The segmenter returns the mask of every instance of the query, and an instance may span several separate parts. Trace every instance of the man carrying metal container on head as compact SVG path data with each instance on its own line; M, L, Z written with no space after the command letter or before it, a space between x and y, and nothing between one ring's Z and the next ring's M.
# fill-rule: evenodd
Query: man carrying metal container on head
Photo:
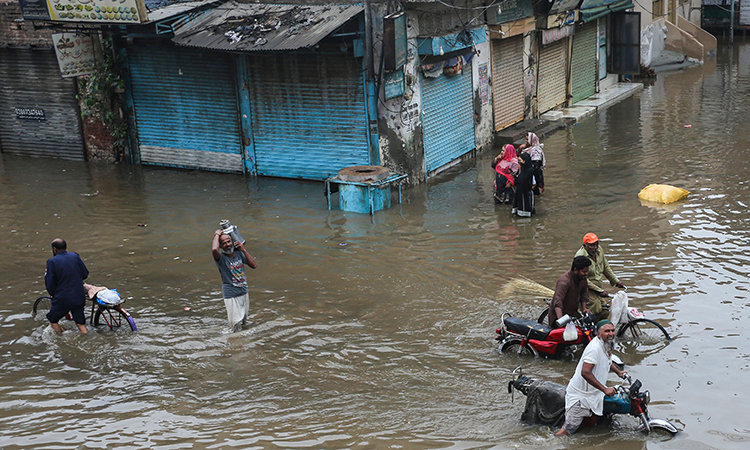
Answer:
M222 228L215 231L212 244L212 253L222 279L222 292L226 307L229 326L233 332L239 331L246 322L249 309L248 285L244 267L246 265L253 269L257 268L257 262L247 251L244 246L245 241L241 236L236 227L231 225L228 220L224 220L220 222Z

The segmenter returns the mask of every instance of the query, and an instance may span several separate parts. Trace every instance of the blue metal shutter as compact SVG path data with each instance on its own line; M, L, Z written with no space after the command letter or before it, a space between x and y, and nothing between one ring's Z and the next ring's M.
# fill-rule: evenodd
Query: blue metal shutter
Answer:
M596 60L598 48L597 44L598 30L596 21L581 26L577 26L573 39L571 60L572 84L572 104L580 101L594 94L596 90L597 72L597 62Z
M248 55L248 69L250 108L252 112L252 136L257 175L310 179L324 179L335 174L344 167L370 164L365 98L361 60L341 55L291 53L284 55Z
M472 96L472 76L470 67L463 69L465 73L451 77L443 75L437 78L431 78L423 77L422 86L424 148L426 173L431 172L456 159L475 148L474 121L474 114Z
M132 91L141 163L234 172L241 172L243 168L238 121L238 109L233 64L229 57L220 53L187 48L132 47L128 50Z

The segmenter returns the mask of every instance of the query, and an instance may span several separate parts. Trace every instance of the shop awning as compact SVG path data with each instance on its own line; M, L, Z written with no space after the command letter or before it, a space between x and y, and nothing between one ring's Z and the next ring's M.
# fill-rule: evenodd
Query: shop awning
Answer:
M603 0L584 0L580 10L582 23L586 23L607 15L611 13L635 7L632 0L617 0L611 1Z
M212 10L196 20L175 31L172 41L179 45L231 51L256 51L293 50L313 46L364 9L361 4L349 5L300 5L252 4L230 1Z
M418 45L418 55L440 55L473 47L486 41L486 33L484 28L475 28L477 29L467 30L446 36L438 37L420 37L417 39Z

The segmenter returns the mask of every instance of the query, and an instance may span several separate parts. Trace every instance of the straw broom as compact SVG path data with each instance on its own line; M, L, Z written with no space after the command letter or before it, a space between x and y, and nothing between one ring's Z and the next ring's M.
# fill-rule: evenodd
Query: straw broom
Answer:
M511 279L504 285L500 291L500 295L507 298L512 297L529 297L549 299L553 296L554 290L548 288L522 275Z

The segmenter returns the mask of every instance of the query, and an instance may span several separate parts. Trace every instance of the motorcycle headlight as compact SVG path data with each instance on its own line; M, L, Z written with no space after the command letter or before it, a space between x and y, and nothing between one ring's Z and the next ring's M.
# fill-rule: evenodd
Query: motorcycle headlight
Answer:
M643 400L646 405L650 403L650 392L647 390L643 392L642 395Z

